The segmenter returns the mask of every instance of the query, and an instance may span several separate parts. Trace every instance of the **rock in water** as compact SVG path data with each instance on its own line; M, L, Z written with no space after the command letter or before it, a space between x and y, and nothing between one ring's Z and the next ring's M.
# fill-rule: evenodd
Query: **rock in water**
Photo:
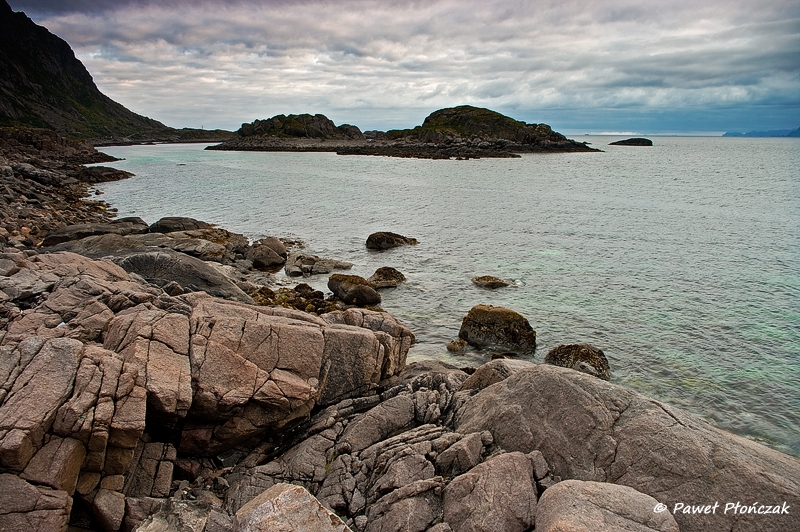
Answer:
M392 287L396 287L400 283L406 280L405 276L401 272L394 268L390 267L381 267L376 270L374 274L367 279L376 289Z
M497 348L518 353L529 353L534 351L536 347L536 334L526 318L514 311L503 307L496 307L489 305L477 305L471 309L463 320L458 336L471 345L480 348Z
M419 242L414 238L407 237L391 232L377 232L372 234L367 238L366 245L367 249L376 250L384 250L405 245L415 245Z
M381 295L372 287L371 283L362 277L353 275L334 274L329 278L328 287L333 293L338 298L346 303L360 306L369 305L378 305L381 301Z
M285 247L281 241L273 237L268 237L255 242L246 254L246 258L252 261L255 268L262 269L268 269L277 266L283 265L286 261L288 255Z
M502 279L492 276L478 276L471 279L472 283L481 288L494 289L505 287L512 285L514 283L511 281Z
M544 361L545 363L569 368L595 376L605 380L610 380L609 365L607 359L602 350L589 344L578 344L560 345L550 350L547 354Z

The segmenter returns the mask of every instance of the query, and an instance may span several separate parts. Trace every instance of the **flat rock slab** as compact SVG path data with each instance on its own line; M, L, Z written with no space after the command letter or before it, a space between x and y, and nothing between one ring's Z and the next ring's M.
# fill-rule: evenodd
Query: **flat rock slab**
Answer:
M536 532L591 532L595 531L620 532L678 532L679 528L673 516L667 511L653 511L660 508L657 500L630 487L607 483L589 482L574 480L568 480L556 484L544 492L537 507Z

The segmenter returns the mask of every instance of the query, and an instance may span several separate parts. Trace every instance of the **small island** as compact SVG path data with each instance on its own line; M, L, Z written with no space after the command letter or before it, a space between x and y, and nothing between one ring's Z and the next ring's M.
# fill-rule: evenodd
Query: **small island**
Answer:
M630 138L628 139L612 142L608 145L633 146L653 146L652 140L644 138Z
M337 126L322 114L281 115L243 125L231 139L207 148L211 150L254 151L296 151L309 152L318 151L335 152L341 155L374 155L436 159L464 159L488 157L518 157L522 153L571 152L600 151L555 132L546 124L527 124L488 109L464 105L435 111L424 120L422 125L409 129L361 132L358 127L347 124Z

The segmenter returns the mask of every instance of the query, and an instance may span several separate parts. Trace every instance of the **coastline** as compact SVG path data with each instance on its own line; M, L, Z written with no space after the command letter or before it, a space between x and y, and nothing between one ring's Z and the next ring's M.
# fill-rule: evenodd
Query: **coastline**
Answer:
M115 379L134 383L126 394L104 395L98 386L96 401L88 403L71 381L53 411L88 408L97 420L99 398L108 397L115 405L101 457L91 439L101 426L63 423L43 424L49 443L22 425L3 429L24 433L32 451L2 435L4 487L48 483L30 465L55 454L51 442L60 441L55 464L72 464L59 470L56 489L73 501L87 501L93 519L123 527L204 508L205 516L231 528L248 500L283 481L303 486L355 530L366 531L397 522L404 513L432 527L471 519L458 514L458 486L468 478L493 479L508 467L531 472L493 492L511 501L499 512L489 507L482 511L504 514L517 507L521 493L543 501L545 493L565 480L626 486L655 499L635 499L644 516L653 517L652 500L668 506L739 499L752 492L756 499L799 505L800 462L794 458L711 427L707 423L626 389L565 368L497 360L468 373L433 361L404 367L413 332L387 314L348 306L320 316L273 306L254 306L206 296L189 288L153 284L116 266L63 253L38 254L32 238L4 256L11 262L3 288L20 311L8 319L2 342L22 357L32 334L44 341L5 388L0 409L26 403L13 383L48 356L78 368L121 366ZM222 230L199 226L180 229L191 239L169 244L200 256L241 261L253 246ZM786 531L799 524L797 512L784 517L753 514L687 515L674 511L680 530L722 530L734 525ZM227 334L257 322L279 330L283 348L306 353L296 362L259 360L245 342ZM68 204L76 220L110 221L114 210L101 202ZM235 381L242 367L265 382L263 389L247 392ZM222 348L205 347L203 361L216 360L221 377L202 372L203 364L189 350L199 344ZM103 233L79 239L133 241L131 234ZM169 236L147 236L138 243L147 248L155 237L162 251ZM70 177L64 173L51 192L58 194ZM96 472L89 455L111 465ZM148 358L157 346L167 346L162 358ZM65 505L49 511L63 522ZM415 464L421 466L411 477L400 471ZM88 183L66 183L86 192ZM27 274L42 282L20 283ZM321 339L339 338L338 343L321 345ZM356 475L362 466L371 474L362 478ZM529 505L523 518L534 524ZM470 500L470 507L483 508L480 500ZM137 414L123 415L125 404ZM21 174L10 164L13 179ZM171 482L180 475L186 484Z

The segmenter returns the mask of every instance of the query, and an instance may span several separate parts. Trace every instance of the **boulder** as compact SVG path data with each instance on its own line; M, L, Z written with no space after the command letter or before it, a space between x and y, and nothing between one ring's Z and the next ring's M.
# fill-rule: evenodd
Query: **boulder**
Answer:
M366 243L367 249L376 250L384 250L405 245L416 245L418 241L414 238L407 237L391 232L377 232L368 236Z
M212 226L208 223L191 218L185 217L164 217L149 226L149 231L155 233L169 233L179 231L185 231L211 228Z
M507 280L492 276L478 276L471 279L472 283L481 288L494 289L510 286L514 284L513 281Z
M255 268L262 269L266 269L285 264L288 255L285 245L278 239L274 237L266 237L253 243L252 247L247 251L246 258L252 261Z
M459 338L448 343L446 347L447 350L454 353L460 353L458 354L464 353L468 345L466 341Z
M157 284L164 285L171 281L175 281L186 291L204 291L213 296L249 303L254 301L227 278L201 260L175 251L163 250L149 252L133 253L115 260L119 266L130 273L135 273L148 280L153 280Z
M653 511L659 503L652 497L639 492L632 488L616 484L574 480L564 480L547 489L542 496L537 507L536 524L536 532L561 532L565 531L584 532L603 530L651 532L679 532L679 527L669 511Z
M472 396L459 408L454 425L458 432L491 431L496 444L509 451L531 452L539 449L550 466L554 477L625 485L653 497L671 510L679 503L694 505L737 503L745 506L755 503L800 507L800 461L761 445L719 430L694 417L625 388L569 369L543 364L522 370ZM800 513L767 516L754 513L724 513L720 510L715 514L673 514L682 531L728 530L737 528L763 531L800 530Z
M537 507L537 493L531 461L522 452L512 452L498 455L474 467L467 472L453 479L444 490L444 519L454 531L511 532L524 532L533 526Z
M302 532L351 532L349 528L342 522L340 518L320 504L321 503L303 487L284 483L273 485L236 512L235 524L237 532L254 532L285 531Z
M497 307L489 305L477 305L471 309L463 320L459 333L459 337L471 345L480 348L495 348L520 353L532 353L536 347L536 334L527 320L515 311L502 307Z
M394 268L390 267L380 267L366 280L372 284L374 288L378 289L382 288L395 287L406 280L405 276L401 272Z
M569 368L586 373L605 380L610 380L609 364L602 350L589 344L578 344L560 345L550 350L545 357L544 362L548 364Z
M359 306L372 305L377 305L381 303L381 296L373 287L370 282L359 276L353 275L333 274L328 281L328 288L332 291L334 295L345 303Z

